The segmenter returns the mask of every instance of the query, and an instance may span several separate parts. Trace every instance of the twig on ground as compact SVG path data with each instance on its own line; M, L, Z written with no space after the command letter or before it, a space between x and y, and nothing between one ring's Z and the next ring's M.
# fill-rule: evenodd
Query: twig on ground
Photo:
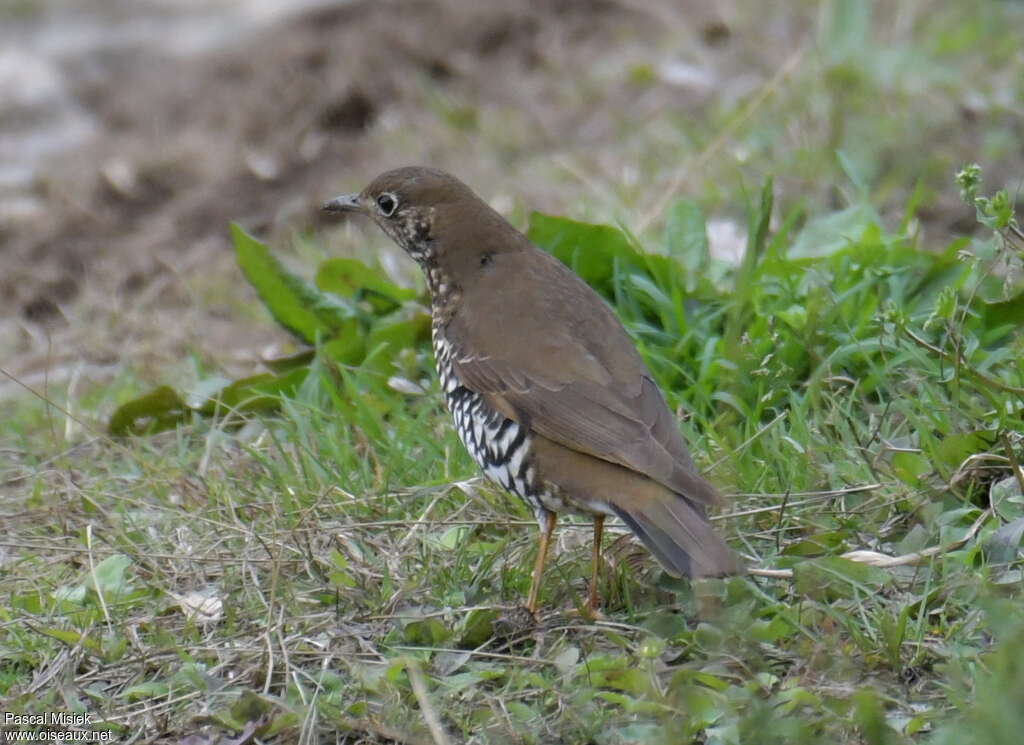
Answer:
M104 587L100 583L96 573L96 568L93 556L92 548L93 544L92 523L86 524L86 542L89 570L100 606L109 631L112 631L112 624L109 610L106 603Z
M881 487L880 483L861 485L842 489L813 492L795 492L790 496L804 496L809 497L798 501L789 501L787 507L792 508L862 492L872 491ZM781 510L782 504L768 506L732 512L711 516L709 520L716 521L731 519ZM754 494L740 494L736 497L754 497L765 498L775 496L783 497L786 495Z

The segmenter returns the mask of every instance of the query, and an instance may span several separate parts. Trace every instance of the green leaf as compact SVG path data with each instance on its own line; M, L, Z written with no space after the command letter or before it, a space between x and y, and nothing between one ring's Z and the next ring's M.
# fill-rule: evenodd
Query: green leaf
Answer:
M808 221L787 252L788 258L798 258L821 257L832 255L851 244L859 241L867 227L877 222L878 216L874 209L864 204L852 206L841 211L813 218Z
M767 176L762 185L758 207L749 214L749 222L748 243L741 270L752 271L753 267L757 265L765 251L774 203L773 177Z
M469 649L477 648L491 639L494 634L494 623L500 614L497 610L489 609L476 609L467 616L458 645L460 648Z
M330 562L334 569L329 573L328 578L331 584L336 587L354 587L358 584L349 571L349 562L348 558L335 548L330 555Z
M1002 526L991 535L985 542L984 547L988 561L993 564L1008 563L1016 559L1024 534L1024 516L1018 518Z
M106 558L96 565L86 581L88 587L103 593L104 597L116 597L127 592L130 588L126 575L128 569L131 565L131 560L128 556L121 554L116 554Z
M819 556L836 550L843 546L846 535L843 531L830 531L816 534L787 545L782 551L782 555L793 556Z
M644 264L643 259L622 231L612 226L586 223L534 211L530 216L529 239L537 245L547 250L572 269L590 285L609 295L616 262L626 265L640 267Z
M589 665L580 666L578 675L586 675L590 685L596 688L610 688L636 694L652 694L652 686L650 676L641 669L628 665L625 659L602 658L596 661L592 660Z
M470 532L469 526L463 525L456 525L450 527L433 540L439 548L450 551L455 550L462 546L465 542Z
M316 349L305 349L295 354L271 359L264 359L263 364L274 373L284 373L299 368L308 366L312 361L316 353Z
M364 326L359 320L353 318L348 320L338 332L336 337L329 340L322 345L324 352L328 358L342 365L357 365L364 359L366 351L366 336Z
M795 633L795 629L782 615L776 615L770 621L763 619L755 619L746 630L751 639L764 643L774 643L781 639L790 637Z
M804 561L793 566L795 584L797 592L816 599L828 600L840 597L850 597L857 592L872 594L879 588L891 582L891 576L882 569L835 556Z
M709 245L705 218L699 206L691 200L682 199L675 202L670 209L667 220L666 231L666 246L669 254L679 259L686 268L692 271L696 271L706 267L710 260Z
M974 454L988 451L992 445L993 435L992 431L981 430L977 431L953 434L946 437L935 447L934 454L935 464L944 466L945 475L949 475L963 464L968 457Z
M305 379L309 371L309 367L300 367L282 375L265 373L243 378L223 388L199 407L198 411L205 416L223 416L232 412L265 411L276 409L280 402L280 396L293 394Z
M149 681L130 686L120 693L120 697L125 699L131 702L166 696L171 690L170 685L164 681Z
M1024 496L1021 492L1020 484L1015 476L1009 476L993 483L990 488L989 495L989 502L998 516L1005 521L1012 521L1024 516Z
M687 631L689 627L688 619L682 614L671 610L656 611L647 616L641 627L663 639L673 639L677 638Z
M41 628L40 631L45 634L72 647L80 645L85 649L95 654L100 654L102 651L102 646L100 642L91 638L87 633L79 632L74 630L49 627L51 628Z
M411 317L406 314L394 314L378 320L371 328L365 343L368 354L362 365L386 372L391 372L392 362L402 350L415 347L428 338L431 324L431 315L416 309Z
M451 633L438 618L426 618L421 620L414 621L405 626L404 633L406 642L413 645L431 647L435 647L443 643L450 637Z
M268 700L250 690L246 689L242 691L241 695L230 708L230 712L235 721L244 722L257 721L273 710L273 704Z
M993 327L1004 325L1012 325L1019 328L1024 325L1024 291L1009 299L1001 302L982 304L982 311L986 326Z
M168 386L162 386L150 392L127 402L116 409L112 415L108 427L110 434L116 436L151 433L157 432L172 428L184 421L190 410L178 393Z
M918 485L922 477L931 472L931 465L926 457L920 453L912 452L896 452L892 458L893 471L898 478L909 485Z
M886 724L884 710L875 691L866 687L853 694L854 712L854 720L857 724L864 741L868 745L884 745L892 741L892 732Z
M351 309L325 294L301 278L287 271L278 259L272 255L267 246L246 233L236 223L231 226L239 266L277 322L304 342L311 344L315 343L318 333L326 337L332 337L352 314Z
M793 304L787 308L778 312L777 316L791 327L794 331L800 331L806 327L808 319L807 308L803 305Z
M417 295L415 290L401 287L385 279L379 271L354 258L333 258L325 261L319 266L316 276L316 284L319 289L348 298L368 301L375 312L381 314L392 311L408 300L414 299Z

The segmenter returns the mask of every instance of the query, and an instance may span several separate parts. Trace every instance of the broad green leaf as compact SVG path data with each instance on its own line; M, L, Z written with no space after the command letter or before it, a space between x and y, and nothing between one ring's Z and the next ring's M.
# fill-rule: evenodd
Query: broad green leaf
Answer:
M393 360L403 349L412 348L429 338L431 319L429 314L416 310L411 317L404 313L394 314L378 320L370 330L365 343L368 354L362 365L387 372L391 369Z
M302 367L308 366L312 361L316 353L316 349L305 349L292 355L270 359L265 359L261 362L274 373L284 373Z
M239 266L277 322L307 344L314 344L318 334L331 338L347 318L351 316L351 310L301 278L289 272L265 245L249 235L236 224L231 226Z
M225 387L199 407L198 411L205 416L224 416L231 412L264 411L275 409L280 401L280 396L292 394L305 379L309 371L307 367L299 367L283 375L268 373L260 374L241 379Z
M660 611L655 611L646 618L642 624L642 628L654 634L663 639L674 639L686 632L689 626L688 620L682 613L674 612L674 608Z
M70 646L74 647L80 645L85 649L95 654L100 654L102 651L102 644L97 640L92 638L86 633L68 629L51 627L39 629L41 632Z
M865 204L853 206L837 212L813 218L808 221L786 253L789 258L824 257L828 256L860 240L866 228L878 220L878 216L874 209Z
M121 554L115 554L104 559L96 565L86 581L86 586L103 593L105 597L115 597L126 593L130 588L127 578L127 571L131 564L131 560L128 556Z
M438 618L424 618L424 619L411 622L405 626L404 632L405 640L410 644L419 646L434 647L442 645L452 634Z
M819 556L843 547L846 535L843 531L830 531L816 534L790 544L786 545L782 551L782 555L793 556Z
M590 677L590 684L597 688L606 687L637 694L648 694L652 692L652 687L649 675L642 670L635 667L625 667L617 669L607 669L594 671Z
M248 689L245 689L231 707L230 711L232 716L235 720L243 723L258 720L270 712L275 707L270 701Z
M326 260L319 266L316 276L316 284L319 289L348 298L368 301L376 313L386 313L398 307L404 302L414 299L417 295L415 290L401 287L387 280L381 273L355 258L340 257Z
M985 452L990 449L994 435L992 431L981 430L977 431L953 434L946 437L936 446L934 453L936 465L944 466L944 475L949 475L963 464L966 459L973 454Z
M542 248L547 250L572 269L589 284L606 294L610 294L612 278L616 262L628 266L643 267L644 260L621 230L612 226L586 223L534 211L530 216L529 239Z
M489 641L494 635L494 623L500 614L497 610L489 609L477 609L470 612L466 618L458 646L465 649L474 649Z
M357 365L364 359L366 350L366 336L363 324L358 320L352 317L337 332L337 336L323 343L322 348L327 357L336 362L343 365Z
M1020 483L1015 476L1009 476L993 483L990 488L989 501L993 509L1001 519L1008 522L1024 517L1024 496L1021 491Z
M694 631L693 638L698 644L707 649L716 649L721 648L724 640L724 636L722 630L716 626L708 623L699 623Z
M1024 325L1024 291L1005 301L983 304L981 308L986 326L991 327L1006 325L1011 325L1019 328Z
M801 561L793 567L795 585L797 592L816 599L827 600L839 597L850 597L856 594L873 594L881 587L891 582L891 575L882 569L835 556Z
M120 697L130 701L137 701L163 697L167 695L171 689L169 684L164 681L148 681L142 683L130 686L120 693Z
M330 561L333 567L333 571L328 574L328 578L331 584L336 587L353 587L357 586L357 582L352 576L349 570L349 562L348 558L335 548L330 555Z
M446 673L438 679L438 683L443 686L446 693L449 696L460 691L477 686L487 678L478 671L470 671L459 673ZM435 659L434 668L439 670L439 674L445 670ZM446 659L443 655L450 655L453 653L441 653L438 657L441 659ZM469 656L468 652L456 653L460 656L464 655Z
M41 591L34 591L16 595L8 594L5 599L7 607L2 609L4 614L9 616L8 609L17 609L25 611L30 614L37 615L42 613L45 606L46 601ZM53 593L55 598L59 600L60 588ZM12 619L7 617L2 620L8 621Z
M807 308L803 305L793 304L787 308L778 312L777 317L784 321L795 331L801 331L807 324L808 317Z
M892 732L888 727L885 720L885 712L876 692L869 688L863 688L853 694L854 712L854 719L863 737L863 741L871 745L884 745L892 741Z
M702 728L710 726L719 721L723 715L723 703L721 695L698 683L692 683L687 681L679 684L673 684L670 689L671 695L679 709L686 712L692 726Z
M909 485L917 485L923 476L931 472L931 465L928 459L920 453L912 452L895 452L892 457L893 471L898 478Z
M456 525L450 527L434 539L434 542L441 548L445 550L455 550L464 544L470 532L469 526L463 525Z
M116 436L151 433L157 432L172 428L184 420L190 410L178 393L168 386L163 386L130 401L117 408L111 417L108 427L110 434Z
M795 634L795 629L782 615L775 615L770 621L763 619L755 619L746 630L752 640L766 643L773 643L783 638L787 638Z

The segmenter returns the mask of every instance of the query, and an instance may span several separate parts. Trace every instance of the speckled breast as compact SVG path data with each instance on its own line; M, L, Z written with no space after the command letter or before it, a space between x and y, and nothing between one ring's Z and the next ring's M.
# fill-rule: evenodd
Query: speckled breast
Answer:
M525 500L540 518L546 505L553 501L544 486L539 481L531 453L532 433L487 404L481 395L463 386L454 373L451 356L452 348L437 325L433 329L433 347L442 390L461 440L488 479Z

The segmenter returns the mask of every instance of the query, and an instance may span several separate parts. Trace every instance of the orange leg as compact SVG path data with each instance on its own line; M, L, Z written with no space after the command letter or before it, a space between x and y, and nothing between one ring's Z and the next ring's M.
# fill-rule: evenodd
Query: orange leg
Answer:
M550 511L545 514L546 522L539 539L539 546L526 607L532 614L536 615L542 575L550 542L555 526L557 517L555 513Z
M599 588L601 557L601 548L605 516L600 514L594 515L593 526L592 572L589 590L588 605L589 610L593 613L597 613L599 602Z

